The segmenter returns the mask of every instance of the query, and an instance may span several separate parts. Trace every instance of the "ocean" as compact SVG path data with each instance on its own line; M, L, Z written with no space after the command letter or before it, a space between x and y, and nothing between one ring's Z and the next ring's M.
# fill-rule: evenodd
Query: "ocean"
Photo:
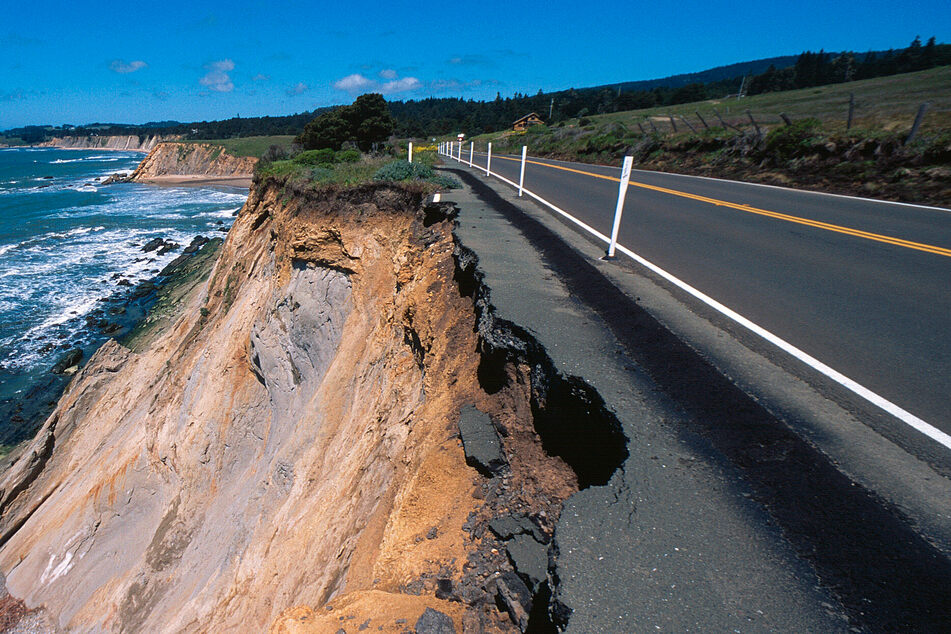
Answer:
M168 263L182 253L182 248L160 255L143 252L142 246L151 239L162 238L186 246L198 234L211 238L221 236L248 195L237 189L201 187L161 187L131 183L100 186L99 182L115 172L132 171L145 155L139 153L25 148L0 150L0 440L23 435L14 429L23 420L11 413L11 403L31 397L31 390L39 382L50 383L50 369L69 349L83 348L86 360L108 336L89 327L87 321L104 299L127 293L130 286L152 278ZM44 398L44 393L37 391L33 398Z

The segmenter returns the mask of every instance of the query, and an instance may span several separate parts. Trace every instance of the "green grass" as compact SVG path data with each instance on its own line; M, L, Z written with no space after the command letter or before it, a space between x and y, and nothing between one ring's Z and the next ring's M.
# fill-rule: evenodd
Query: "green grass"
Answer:
M275 161L259 168L259 174L264 177L272 176L279 177L285 177L294 180L310 181L323 184L328 184L332 183L350 185L369 182L380 167L392 159L388 157L377 157L363 156L360 160L355 162L330 164L316 167L298 163L293 160L287 160Z
M642 137L641 126L648 133L652 132L651 121L660 134L673 134L669 116L674 115L678 135L693 135L679 117L686 117L695 129L702 132L703 126L696 113L701 115L711 127L719 127L716 111L730 124L745 130L754 129L745 111L750 110L764 132L782 125L781 112L794 121L809 118L819 119L826 131L833 133L845 133L850 93L854 95L856 104L851 132L872 137L891 133L903 134L910 130L920 104L928 102L929 106L919 133L922 137L951 131L951 65L924 71L798 90L770 93L738 99L723 99L598 115L587 115L590 123L584 127L578 127L578 118L551 127L535 126L523 135L508 131L480 135L470 139L483 148L489 140L501 151L518 150L524 143L531 150L554 151L559 148L565 155L583 153L598 144L606 149L617 142L630 141Z
M695 113L699 111L711 126L717 124L715 109L731 124L751 126L745 110L750 110L759 123L777 125L782 123L780 112L795 120L809 117L819 119L829 130L845 130L850 93L856 97L853 126L890 132L910 129L920 103L931 103L920 131L951 129L951 65L918 72L797 90L762 94L741 99L715 100L588 117L595 123L619 122L637 127L636 123L651 117L658 127L671 128L667 115L674 114L680 130L687 129L677 117L685 115L694 127L703 127Z
M294 136L288 135L278 135L276 136L260 136L226 139L204 140L185 141L186 143L207 144L220 146L229 154L236 157L260 157L272 145L277 145L289 148L294 140Z

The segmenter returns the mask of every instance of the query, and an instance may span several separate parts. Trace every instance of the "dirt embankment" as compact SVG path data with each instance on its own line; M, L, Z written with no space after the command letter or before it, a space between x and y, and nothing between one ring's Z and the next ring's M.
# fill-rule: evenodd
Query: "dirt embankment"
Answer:
M249 185L257 159L250 157L236 157L229 154L220 146L202 143L165 142L155 146L128 179L134 182L173 183L185 183L193 181L207 181L212 180L226 182L230 180L245 181L244 186Z
M17 611L67 630L168 631L405 631L431 607L461 631L507 631L547 622L558 606L550 606L550 538L563 501L580 486L605 482L627 453L616 420L583 382L561 376L527 332L495 319L473 257L453 236L450 205L425 205L421 192L379 184L344 190L297 190L290 184L271 182L256 186L226 240L209 280L183 301L183 313L144 350L136 353L110 341L82 369L37 437L0 481L0 566ZM587 422L581 439L568 423L583 414Z
M55 137L42 145L65 149L94 149L124 151L132 151L149 152L159 144L166 141L173 141L181 137L171 136L143 136L130 135L126 136L89 136L67 137Z

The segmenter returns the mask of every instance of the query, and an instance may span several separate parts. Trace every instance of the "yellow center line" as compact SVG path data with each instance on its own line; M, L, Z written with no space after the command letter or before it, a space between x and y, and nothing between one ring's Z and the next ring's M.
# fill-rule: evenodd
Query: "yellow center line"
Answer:
M753 214L861 238L943 256L951 257L951 249L911 241L843 226L803 218L783 213L756 208L745 204L739 204L662 187L631 181L630 186L651 190L718 206L726 207ZM537 161L527 160L527 163L620 183L619 178ZM520 162L519 158L496 156L497 159Z

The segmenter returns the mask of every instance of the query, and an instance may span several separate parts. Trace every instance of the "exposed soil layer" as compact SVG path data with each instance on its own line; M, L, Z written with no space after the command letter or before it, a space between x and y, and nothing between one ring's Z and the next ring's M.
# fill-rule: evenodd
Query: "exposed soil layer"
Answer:
M222 147L204 143L163 142L154 147L127 180L134 182L160 182L164 178L175 176L228 177L237 178L250 178L258 159L250 157L234 157L227 153Z
M361 625L399 632L421 619L451 619L456 628L549 630L550 543L563 501L581 486L605 483L627 454L618 423L583 380L561 375L532 336L495 316L474 257L453 236L452 205L426 205L421 189L380 184L348 188L320 188L271 180L257 184L229 233L206 282L201 272L212 256L204 252L185 267L178 286L166 290L158 312L128 341L133 350L110 341L78 372L45 425L0 481L0 565L12 596L66 630L205 631L236 629L295 631L359 630ZM460 435L459 418L461 409L476 413L488 438L497 438L501 458L487 474L473 467Z

